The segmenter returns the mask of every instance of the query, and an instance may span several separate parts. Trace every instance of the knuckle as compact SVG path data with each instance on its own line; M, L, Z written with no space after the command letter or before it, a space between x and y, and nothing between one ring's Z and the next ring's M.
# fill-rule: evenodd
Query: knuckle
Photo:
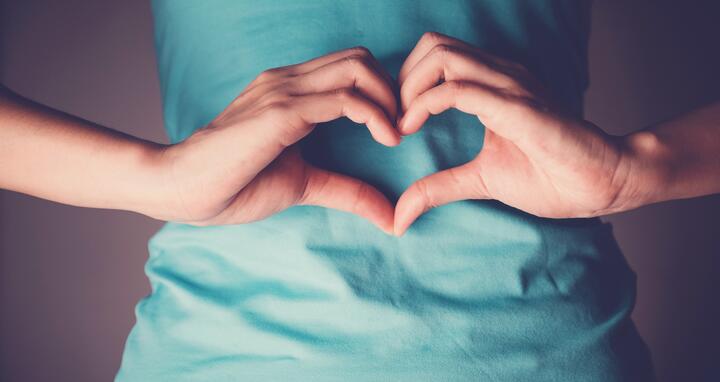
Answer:
M346 102L351 100L355 98L355 92L353 89L349 88L339 88L332 91L333 95L338 98L339 102Z
M363 111L366 113L367 117L366 123L373 123L376 121L380 121L386 118L387 118L384 113L383 111L378 108L371 107Z
M459 93L466 89L467 85L465 82L461 81L452 80L450 81L445 82L445 85L450 92L450 93L454 95Z
M346 51L351 55L363 57L371 57L372 55L371 51L366 47L362 46L357 46L350 48Z
M274 121L281 122L287 122L289 113L292 111L292 106L290 102L284 101L277 101L270 104L265 108L264 113L267 117Z
M289 100L291 96L290 87L289 85L285 85L281 86L273 85L275 86L268 87L265 91L265 97L270 99L276 102L285 102Z
M503 73L499 73L497 76L497 87L503 90L515 92L519 95L525 94L524 89L520 81L514 77L510 75Z
M290 95L285 92L281 90L275 89L266 89L264 93L257 98L253 105L260 108L260 110L269 111L279 111L279 109L284 108L288 106L292 99Z
M371 190L368 185L364 183L361 183L356 187L354 199L352 206L352 211L362 211L363 206L363 202L368 196Z
M281 68L270 68L272 69L267 69L263 71L256 77L256 81L261 82L262 82L274 79L280 76L280 74L282 70Z
M455 49L451 46L446 44L436 44L430 51L430 54L440 56L441 58L445 58L449 55L455 53Z
M525 99L529 100L533 99L533 92L523 85L523 83L517 80L513 80L512 85L517 96ZM545 106L540 103L541 102L535 101L530 102L539 106Z
M486 184L483 176L483 172L482 168L481 161L472 161L468 163L472 171L469 172L470 176L470 183L471 189L474 195L483 196L490 196L489 191Z
M433 31L429 31L427 32L426 32L421 36L420 41L422 44L431 46L439 44L442 41L443 35L437 32Z
M351 72L355 73L359 71L367 72L371 69L371 65L369 59L370 58L366 56L354 55L349 55L344 58L343 63L349 68Z
M433 200L430 194L430 191L428 187L426 179L421 179L416 182L414 186L417 192L422 200L422 204L425 206L424 209L427 209L436 207L433 202Z

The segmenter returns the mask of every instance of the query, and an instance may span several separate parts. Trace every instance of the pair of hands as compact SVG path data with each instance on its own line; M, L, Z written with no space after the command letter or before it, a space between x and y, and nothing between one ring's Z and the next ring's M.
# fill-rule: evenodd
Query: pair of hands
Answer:
M436 33L427 33L418 42L402 66L396 83L366 48L353 48L329 54L300 64L267 70L259 76L214 120L182 143L165 147L160 155L168 170L166 183L173 196L172 209L178 213L169 219L198 225L246 223L264 218L294 205L314 205L346 211L366 218L386 232L402 235L415 219L430 208L463 199L494 199L538 216L559 218L596 216L620 209L628 171L624 144L588 122L565 117L549 103L538 84L522 66L490 55L462 41ZM471 162L419 179L402 194L395 207L374 187L356 179L311 166L302 159L296 143L311 132L316 124L346 117L357 123L365 124L376 141L387 146L400 145L401 136L417 132L430 115L441 113L451 107L476 115L486 128L483 150ZM393 90L398 84L400 91L399 106Z

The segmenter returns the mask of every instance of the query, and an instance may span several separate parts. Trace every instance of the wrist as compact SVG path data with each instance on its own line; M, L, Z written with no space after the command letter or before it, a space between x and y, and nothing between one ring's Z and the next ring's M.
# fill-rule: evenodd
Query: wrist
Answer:
M612 212L619 212L666 200L672 177L671 154L669 147L653 131L642 130L621 137L621 157L618 167L618 172L624 177Z
M197 156L198 152L191 137L183 142L171 145L163 145L154 155L154 170L158 181L157 185L162 199L157 202L150 216L162 220L180 222L195 222L204 220L218 213L214 201L217 200L214 189L208 189L205 185L214 183L207 178L212 175L212 169L217 167Z
M180 197L179 182L177 178L177 158L180 144L174 144L170 145L159 145L147 153L149 159L147 169L154 180L154 194L152 205L147 206L144 214L159 220L170 221L183 221L187 220L184 204Z
M133 144L126 157L126 162L129 167L124 195L124 200L119 208L133 211L160 220L172 220L174 216L172 205L173 197L171 183L171 164L167 157L166 153L168 146L144 141Z

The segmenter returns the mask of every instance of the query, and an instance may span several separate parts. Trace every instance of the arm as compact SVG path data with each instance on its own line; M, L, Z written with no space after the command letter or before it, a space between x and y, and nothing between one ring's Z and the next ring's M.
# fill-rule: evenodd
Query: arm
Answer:
M0 86L0 187L75 206L130 210L159 218L168 217L168 191L161 160L163 145L141 140L49 108L16 95L6 88Z
M627 171L629 175L616 204L615 211L622 211L647 204L669 200L696 197L720 192L720 101L670 120L628 135L623 138L625 150Z
M335 52L300 64L268 70L259 76L211 122L184 141L174 145L162 145L135 138L62 113L24 99L3 88L0 94L0 187L72 205L134 211L160 219L185 222L199 225L244 223L262 219L294 205L314 205L341 210L362 216L388 232L392 226L393 208L383 194L373 187L358 180L311 166L302 159L296 143L311 132L317 123L327 122L345 116L358 123L366 124L373 137L380 143L392 146L399 144L400 136L391 122L396 116L396 104L388 74L379 70L380 65L366 49L356 48Z

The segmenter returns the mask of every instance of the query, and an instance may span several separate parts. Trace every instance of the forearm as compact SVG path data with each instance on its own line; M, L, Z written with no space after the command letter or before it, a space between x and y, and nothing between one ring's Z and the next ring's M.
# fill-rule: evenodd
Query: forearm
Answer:
M631 134L624 138L627 159L626 180L623 199L627 209L647 204L669 200L696 197L720 192L720 101L679 117Z
M161 166L162 145L138 139L57 111L22 98L0 86L0 187L54 201L77 206L128 210L162 218L166 207L166 184Z

